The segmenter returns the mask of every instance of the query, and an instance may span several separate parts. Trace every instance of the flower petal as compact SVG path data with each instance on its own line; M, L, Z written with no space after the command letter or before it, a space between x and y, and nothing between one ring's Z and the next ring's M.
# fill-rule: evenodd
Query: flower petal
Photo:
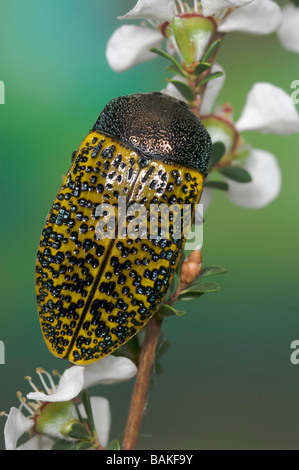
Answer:
M282 10L282 21L277 31L278 36L284 48L291 51L299 52L299 27L298 29L299 21L299 8L298 8L291 4L287 4Z
M44 436L39 434L37 435L36 435L25 443L21 445L16 449L18 450L51 450L54 443L54 440L46 436Z
M48 395L44 393L40 392L30 392L27 396L28 399L43 401L52 402L60 402L67 401L72 399L78 395L82 389L84 381L84 366L73 366L65 371L60 379L59 384L56 390L53 394Z
M8 416L4 429L5 446L6 450L16 450L17 446L17 441L23 434L27 432L32 428L34 424L32 419L25 417L19 409L12 407Z
M104 448L107 446L108 442L111 423L111 415L109 402L106 398L93 396L90 398L91 404L92 412L96 430L99 441ZM87 418L82 402L79 406L79 411L83 418Z
M118 19L146 19L164 21L170 21L175 14L175 4L174 0L138 0L138 1L134 8L127 13L123 16L118 17Z
M157 56L148 50L153 47L161 47L163 37L160 31L150 28L141 26L129 25L123 25L113 33L108 42L106 52L106 57L110 66L114 71L119 72L129 69L135 65L154 58Z
M244 168L249 172L252 178L252 181L248 183L239 183L226 178L225 179L229 185L229 189L226 193L227 197L235 204L241 207L253 209L260 209L271 203L279 194L281 187L281 172L277 161L274 155L264 150L252 149L244 164Z
M205 186L199 203L203 205L203 213L204 215L209 206L212 200L213 196L213 190L210 188L206 187ZM195 217L195 223L198 224L203 223L201 211L200 210L196 212Z
M282 135L288 135L299 132L299 116L293 103L291 96L277 86L267 83L260 83L254 85L248 94L245 106L241 116L237 122L236 127L239 132L250 130L257 130L263 133L272 133Z
M271 0L254 0L250 3L242 7L237 9L227 16L219 26L219 32L227 32L236 31L245 32L258 35L262 35L269 34L275 31L280 23L282 16L281 9L276 3Z
M112 384L122 382L130 379L135 376L137 372L137 368L135 364L129 359L124 357L118 356L109 355L98 361L92 364L85 366L84 377L84 384L83 389L99 384Z
M254 0L203 0L201 1L203 13L204 16L208 16L215 15L223 10L227 8L236 7L240 7L249 3L253 1Z
M200 115L207 115L211 113L214 105L219 94L223 86L225 79L225 73L223 68L218 64L213 64L211 69L211 73L220 72L224 74L219 77L208 82L203 98L200 110Z

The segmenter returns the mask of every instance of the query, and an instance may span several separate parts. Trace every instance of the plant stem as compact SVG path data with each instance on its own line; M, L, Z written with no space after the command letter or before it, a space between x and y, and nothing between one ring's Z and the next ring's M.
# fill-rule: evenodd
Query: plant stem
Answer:
M149 383L154 357L159 335L161 328L162 320L154 316L149 321L147 327L145 338L140 357L139 366L137 375L132 396L130 408L122 446L122 450L134 450L135 448L142 419L147 400Z

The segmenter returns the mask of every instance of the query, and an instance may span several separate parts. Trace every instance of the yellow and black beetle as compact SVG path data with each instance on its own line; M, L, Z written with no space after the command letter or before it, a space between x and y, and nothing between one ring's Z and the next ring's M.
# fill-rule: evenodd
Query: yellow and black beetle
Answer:
M104 108L92 129L73 155L72 163L48 215L39 245L36 269L36 289L40 323L47 346L54 355L78 364L88 364L108 355L123 344L139 331L157 310L165 297L184 247L185 238L176 239L170 226L168 239L158 235L153 238L147 229L145 237L123 237L116 223L114 238L106 237L97 230L98 217L97 206L108 203L118 211L120 197L125 198L127 210L134 202L145 208L148 220L151 205L168 204L191 205L193 211L200 198L209 160L211 145L210 136L202 124L185 103L156 92L123 96L112 100Z

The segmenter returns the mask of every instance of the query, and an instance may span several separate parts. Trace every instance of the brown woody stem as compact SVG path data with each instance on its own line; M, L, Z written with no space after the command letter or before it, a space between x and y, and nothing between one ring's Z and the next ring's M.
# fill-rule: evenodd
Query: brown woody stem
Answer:
M140 357L138 371L137 375L131 400L131 403L122 446L122 450L134 450L135 448L142 419L147 400L150 377L156 348L161 328L162 320L161 320L154 316L149 321L147 327L145 338Z

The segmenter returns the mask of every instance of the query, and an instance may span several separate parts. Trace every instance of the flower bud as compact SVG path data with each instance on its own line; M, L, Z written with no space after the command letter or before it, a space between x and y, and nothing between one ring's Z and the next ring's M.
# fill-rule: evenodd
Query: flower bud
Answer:
M197 279L201 271L202 263L202 258L200 250L194 250L186 259L183 264L181 270L180 281L180 285L182 289L186 287Z
M171 40L181 55L187 66L192 64L201 60L208 46L212 36L215 32L217 27L216 23L211 17L206 18L197 13L185 13L179 16L175 16L172 21L168 26L164 27L163 32L167 38Z

